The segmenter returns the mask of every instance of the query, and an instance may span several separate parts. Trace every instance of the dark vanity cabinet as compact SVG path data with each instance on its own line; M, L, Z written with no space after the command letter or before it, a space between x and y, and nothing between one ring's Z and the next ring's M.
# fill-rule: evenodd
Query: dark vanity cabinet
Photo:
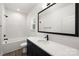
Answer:
M43 50L39 47L29 40L27 40L27 56L50 56L50 54L49 54L45 51Z

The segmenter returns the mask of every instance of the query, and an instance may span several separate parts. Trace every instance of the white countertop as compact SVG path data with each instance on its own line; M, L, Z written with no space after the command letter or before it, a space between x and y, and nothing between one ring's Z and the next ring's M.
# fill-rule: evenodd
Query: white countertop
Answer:
M28 37L28 39L42 49L51 55L58 56L78 56L79 54L79 50L68 46L62 45L62 44L51 41L47 41L43 38L39 37Z

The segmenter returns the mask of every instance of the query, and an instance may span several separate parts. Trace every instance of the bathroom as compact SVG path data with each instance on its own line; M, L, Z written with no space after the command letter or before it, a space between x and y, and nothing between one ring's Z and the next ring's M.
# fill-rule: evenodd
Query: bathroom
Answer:
M55 5L58 3L1 3L0 4L0 34L1 32L0 37L0 56L40 56L42 53L43 51L43 55L46 56L52 55L52 56L56 55L54 56L79 56L79 38L77 34L79 33L75 33L75 30L77 30L78 28L75 29L75 21L74 22L75 10L74 12L75 8L74 9L75 5L77 4L73 3L66 3L65 5L63 4L65 3L59 3L57 4L61 4L68 6L68 8L70 8L68 12L73 12L74 15L71 15L74 17L73 20L74 21L73 24L72 23L68 23L68 25L71 24L71 29L69 29L69 31L64 34L63 33L65 32L60 33L56 32L54 34L52 29L49 25L49 27L44 27L44 30L42 25L41 27L41 25L42 21L39 19L43 19L40 17L43 16L44 18L43 12L48 10ZM30 51L29 45L28 42L31 44L35 44L34 46L35 48L31 47L34 48L29 52L27 51ZM47 21L47 22L44 20L46 23L50 22L51 24L50 20L48 20L45 18ZM32 51L33 50L35 50L36 48L37 52ZM66 8L64 7L61 9L65 11L63 8ZM50 13L49 11L48 15ZM41 52L41 53L39 52L40 50ZM53 24L56 25L58 24ZM61 7L60 5L59 7ZM73 8L71 8L72 6ZM72 11L70 10L72 9ZM68 15L70 15L69 13ZM48 16L47 14L46 16ZM43 25L45 25L44 23ZM53 48L53 52L52 50ZM32 53L34 52L34 54ZM29 47L29 50L28 49Z

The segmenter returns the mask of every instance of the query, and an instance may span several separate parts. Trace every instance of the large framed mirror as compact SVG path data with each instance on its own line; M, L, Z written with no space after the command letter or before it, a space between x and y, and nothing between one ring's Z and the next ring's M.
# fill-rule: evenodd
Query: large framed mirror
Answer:
M79 6L78 3L54 3L44 9L38 13L38 32L45 33L59 34L64 35L77 36L78 36L78 27L79 29L78 24L78 18L79 20L78 15L79 11L78 13Z

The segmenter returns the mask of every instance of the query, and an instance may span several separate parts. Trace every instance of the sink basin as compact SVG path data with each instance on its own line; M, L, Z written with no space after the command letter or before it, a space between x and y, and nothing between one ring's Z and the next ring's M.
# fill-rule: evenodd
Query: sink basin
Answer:
M45 40L38 40L37 42L40 44L49 44L49 41Z
M46 40L48 39L41 37L29 37L28 40L29 38L31 42L32 41L35 43L40 43L38 44L44 43L48 43L50 42Z
M38 40L38 42L46 42L46 40Z

